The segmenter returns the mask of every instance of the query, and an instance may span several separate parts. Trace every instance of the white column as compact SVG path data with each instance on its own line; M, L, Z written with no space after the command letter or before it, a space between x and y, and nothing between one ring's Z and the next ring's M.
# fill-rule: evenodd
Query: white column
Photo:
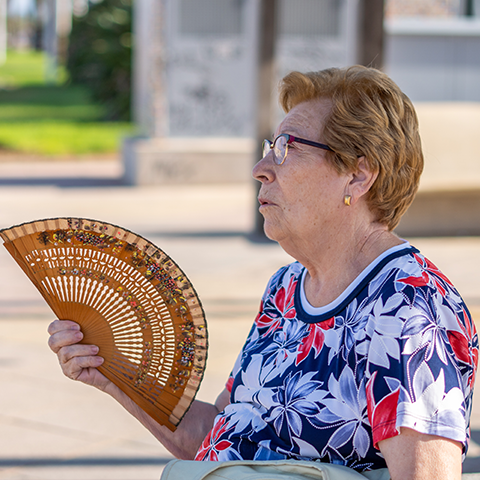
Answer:
M42 18L43 30L42 47L46 55L46 81L49 83L53 83L56 81L57 63L58 48L57 27L57 0L43 0L41 6L42 10L40 14Z
M133 83L132 108L134 120L140 128L143 134L153 137L164 137L168 135L168 105L166 95L166 73L165 69L166 59L165 34L165 17L168 0L142 0L134 2L134 20L133 24L134 38L133 67Z
M7 0L0 0L0 65L6 62L7 46Z
M68 38L72 28L73 2L72 0L57 0L56 5L56 24L57 46L57 63L65 63L67 58Z

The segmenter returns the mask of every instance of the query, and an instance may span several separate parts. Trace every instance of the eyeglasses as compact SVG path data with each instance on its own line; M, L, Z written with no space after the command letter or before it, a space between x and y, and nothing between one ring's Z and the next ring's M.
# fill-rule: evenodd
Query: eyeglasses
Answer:
M288 150L288 145L295 142L312 146L326 150L333 151L330 147L324 144L315 142L297 137L289 134L279 134L272 143L268 138L264 140L262 145L263 153L264 158L273 148L274 154L274 160L277 165L282 165L286 158Z

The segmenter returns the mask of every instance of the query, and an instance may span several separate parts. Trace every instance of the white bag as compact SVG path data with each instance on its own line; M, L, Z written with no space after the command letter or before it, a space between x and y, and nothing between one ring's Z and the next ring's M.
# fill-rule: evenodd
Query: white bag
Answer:
M160 480L295 480L366 480L391 480L387 468L360 473L348 467L325 463L310 461L283 460L271 461L229 461L225 462L203 461L193 461L173 460L165 466Z

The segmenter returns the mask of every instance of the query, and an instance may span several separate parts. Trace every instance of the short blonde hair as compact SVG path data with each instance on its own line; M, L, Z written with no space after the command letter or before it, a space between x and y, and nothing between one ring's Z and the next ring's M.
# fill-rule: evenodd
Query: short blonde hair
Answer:
M325 153L338 172L356 172L358 156L365 156L367 164L378 175L369 192L368 203L377 220L392 230L397 226L402 216L410 205L418 189L419 180L423 169L423 158L417 118L412 102L387 75L378 70L361 66L355 66L347 68L334 68L308 73L292 72L283 78L280 85L280 102L286 113L299 103L319 98L326 98L332 100L332 109L325 121L321 139L334 151Z

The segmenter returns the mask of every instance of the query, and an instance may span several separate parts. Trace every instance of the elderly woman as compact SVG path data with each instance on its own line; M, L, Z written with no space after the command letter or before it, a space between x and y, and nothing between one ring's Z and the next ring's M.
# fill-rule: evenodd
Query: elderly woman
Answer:
M305 74L292 72L281 82L280 101L287 115L275 131L274 142L264 141L264 155L252 172L261 185L259 201L267 235L298 261L275 272L266 289L258 315L223 392L213 406L196 400L175 433L157 424L96 369L102 362L95 346L76 344L83 337L76 323L56 320L49 328L51 349L58 354L64 374L108 392L136 417L177 457L201 460L235 460L308 459L344 465L360 471L388 467L392 479L461 479L461 461L469 441L469 419L478 351L476 330L463 300L448 279L413 247L392 232L414 197L423 165L417 118L411 102L386 75L376 70L357 66Z

